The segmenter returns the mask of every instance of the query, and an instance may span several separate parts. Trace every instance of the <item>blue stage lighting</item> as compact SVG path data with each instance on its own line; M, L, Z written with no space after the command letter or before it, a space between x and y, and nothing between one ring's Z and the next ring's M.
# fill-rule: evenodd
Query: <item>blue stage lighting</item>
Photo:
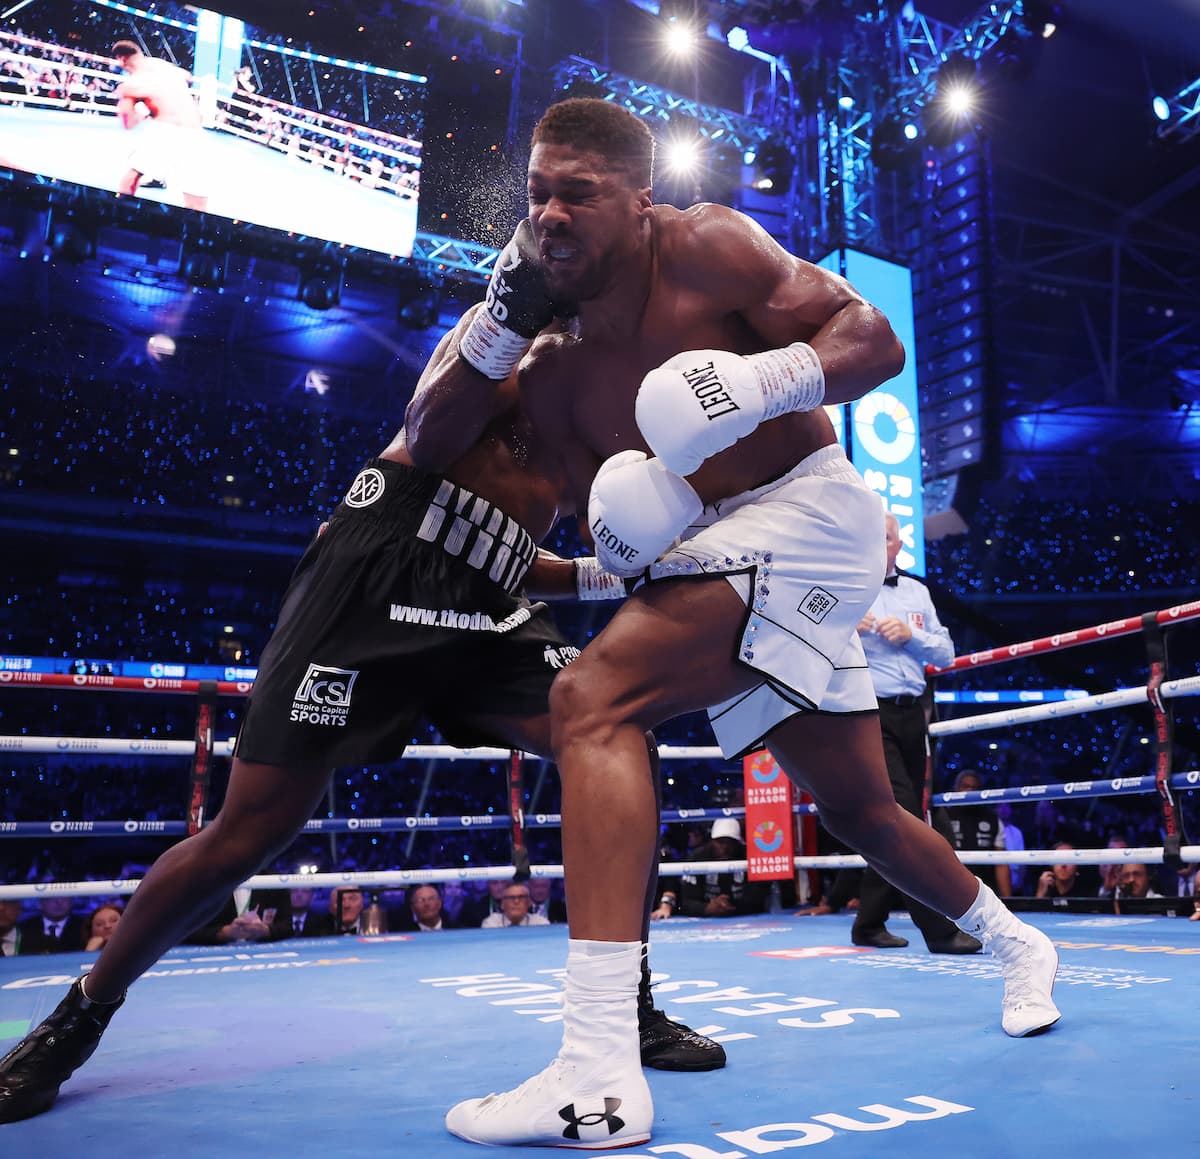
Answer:
M743 164L748 165L753 165L757 158L757 151L751 147L743 152Z
M910 122L905 124L903 130L903 134L906 139L910 141L916 140L919 135L919 127L915 124Z
M1170 116L1170 106L1168 100L1160 95L1156 95L1153 99L1152 104L1152 109L1155 116L1158 120L1164 122L1168 120Z

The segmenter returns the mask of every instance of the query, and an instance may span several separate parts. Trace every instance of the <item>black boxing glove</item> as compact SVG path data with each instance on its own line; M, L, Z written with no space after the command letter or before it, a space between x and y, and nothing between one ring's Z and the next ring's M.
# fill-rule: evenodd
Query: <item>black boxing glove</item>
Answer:
M523 219L510 241L497 257L489 282L483 309L476 313L459 344L459 354L469 364L490 379L499 381L507 377L537 336L554 318L555 306L546 285L530 221Z

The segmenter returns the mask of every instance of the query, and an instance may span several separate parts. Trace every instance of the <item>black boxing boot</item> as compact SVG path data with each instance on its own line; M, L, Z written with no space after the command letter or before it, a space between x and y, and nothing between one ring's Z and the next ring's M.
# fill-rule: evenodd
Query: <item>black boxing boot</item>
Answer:
M101 1004L87 999L83 991L82 978L76 980L66 996L49 1016L0 1061L0 1123L14 1122L43 1113L56 1102L60 1087L94 1052L111 1018L124 1001L124 995L115 1003Z
M648 947L643 946L641 965L641 978L638 991L638 1016L641 1060L644 1067L675 1071L707 1071L723 1068L726 1064L726 1055L723 1047L713 1040L697 1033L683 1024L672 1020L661 1010L655 1008L651 995L651 978L648 962Z

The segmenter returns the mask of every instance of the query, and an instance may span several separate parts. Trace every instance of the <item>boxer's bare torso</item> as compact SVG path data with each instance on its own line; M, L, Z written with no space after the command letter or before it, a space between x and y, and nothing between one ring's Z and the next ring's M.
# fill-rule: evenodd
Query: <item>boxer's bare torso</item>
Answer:
M141 103L156 122L190 128L201 128L202 120L197 103L191 92L189 73L166 61L141 56L117 90L118 108L124 124L127 128L137 121L136 104Z
M650 451L634 420L634 400L644 375L681 351L713 348L748 354L779 344L753 330L742 314L744 287L730 271L715 267L706 239L715 206L700 206L686 212L658 206L653 219L647 285L643 291L644 304L614 324L587 311L536 342L520 371L522 403L537 429L561 453L576 511L586 511L588 490L600 462L625 449ZM732 496L781 475L814 450L835 441L832 425L822 410L782 416L703 464L689 481L706 501ZM820 326L818 321L807 334L791 333L788 340L811 337ZM716 409L723 404L718 394L709 399Z

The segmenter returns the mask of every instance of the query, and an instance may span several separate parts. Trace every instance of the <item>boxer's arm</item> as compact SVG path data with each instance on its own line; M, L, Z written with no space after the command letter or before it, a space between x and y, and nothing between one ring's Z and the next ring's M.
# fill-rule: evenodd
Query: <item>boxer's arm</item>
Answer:
M131 129L137 125L142 118L137 111L137 99L123 91L118 100L117 111L123 128Z
M625 580L606 571L595 557L562 558L541 547L539 553L526 578L525 589L530 598L550 601L572 599L586 602L623 599L628 595Z
M851 403L901 371L906 355L888 320L839 275L789 254L749 217L724 207L708 206L697 215L694 233L689 237L688 258L710 270L721 269L724 292L732 306L761 340L762 349L779 349L798 341L808 344L820 359L825 381L825 403Z
M703 269L720 269L723 277L709 290L713 303L742 318L756 335L758 350L743 354L717 349L691 350L676 355L644 377L636 401L636 424L652 450L673 473L689 477L705 461L748 435L764 422L787 413L813 411L823 404L853 401L900 371L905 355L887 320L837 275L789 255L748 217L722 207L704 206L688 212L664 261L679 284L712 284Z
M443 336L420 377L413 398L406 409L404 427L405 443L415 465L425 470L438 471L446 469L475 445L492 419L512 405L512 396L502 392L503 383L485 377L466 363L458 354L459 341L483 306L478 304L469 309L450 332Z

